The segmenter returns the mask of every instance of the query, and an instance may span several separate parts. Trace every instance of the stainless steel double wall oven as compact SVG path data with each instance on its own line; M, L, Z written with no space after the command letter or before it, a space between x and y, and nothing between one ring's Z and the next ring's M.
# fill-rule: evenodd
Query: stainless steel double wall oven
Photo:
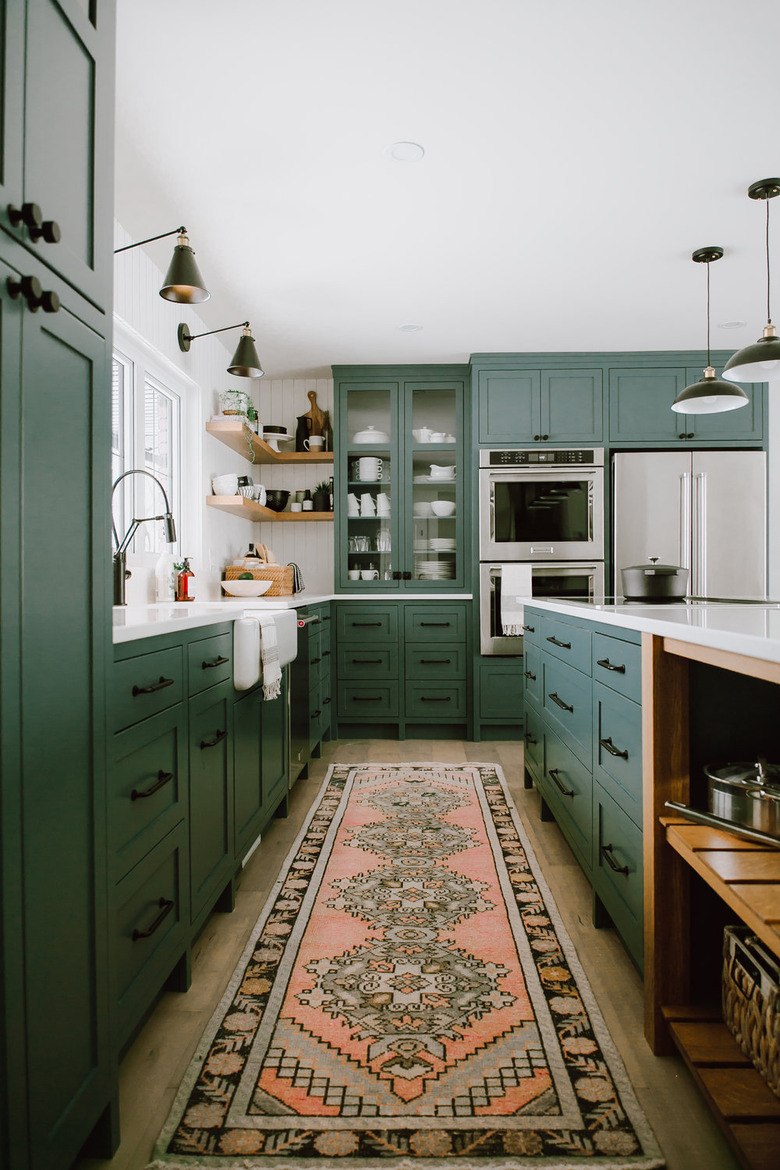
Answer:
M531 596L593 597L604 592L604 448L546 449L536 447L481 451L479 476L480 586L480 615L481 653L491 655L516 655L522 653L522 639L503 634L501 572L506 565L528 565Z

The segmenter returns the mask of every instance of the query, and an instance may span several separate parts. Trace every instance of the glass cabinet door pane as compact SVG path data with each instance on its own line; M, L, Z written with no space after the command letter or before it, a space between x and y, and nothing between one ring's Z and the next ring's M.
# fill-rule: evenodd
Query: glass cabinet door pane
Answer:
M342 554L346 559L347 581L362 588L385 588L393 579L393 553L398 568L400 559L397 536L399 519L393 508L396 471L398 384L379 386L357 384L349 389L346 396L347 463L346 468L347 492L347 547Z
M437 385L429 383L408 386L407 424L410 432L405 438L412 452L411 515L413 575L416 582L450 581L459 577L460 567L457 562L459 494L457 466L462 437L459 433L460 401L458 393L452 385Z

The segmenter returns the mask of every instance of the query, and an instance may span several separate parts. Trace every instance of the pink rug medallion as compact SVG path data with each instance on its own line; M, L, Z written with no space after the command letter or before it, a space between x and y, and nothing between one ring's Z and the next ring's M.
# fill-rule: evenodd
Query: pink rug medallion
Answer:
M333 765L188 1073L155 1152L155 1167L321 1168L330 1158L356 1170L386 1162L392 1167L471 1168L661 1167L664 1161L637 1103L541 875L498 768L492 765Z

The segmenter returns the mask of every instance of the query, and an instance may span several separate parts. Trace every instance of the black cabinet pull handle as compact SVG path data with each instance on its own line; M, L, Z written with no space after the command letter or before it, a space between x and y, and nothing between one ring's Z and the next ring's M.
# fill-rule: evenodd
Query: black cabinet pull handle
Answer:
M615 860L612 855L613 847L610 843L600 847L600 852L613 872L625 875L629 875L629 870L627 866L620 866Z
M402 579L402 576L401 571L392 571L392 579L394 580L398 580Z
M445 696L441 697L433 696L426 696L424 695L420 697L422 702L448 702L452 701L452 696Z
M447 658L448 659L438 659L434 660L424 659L420 659L420 664L424 664L447 665L451 664L451 659Z
M541 435L536 433L533 437L534 441L540 441L541 439Z
M382 659L357 659L353 658L351 661L352 663L357 665L378 664L382 664Z
M421 621L420 624L421 627L449 627L452 623L449 621Z
M538 677L529 670L524 672L524 677L532 681L536 681Z
M369 622L358 622L354 621L350 624L354 627L352 628L373 627L381 627L381 621Z
M230 658L219 655L215 660L209 662L204 660L202 663L202 669L214 668L229 662Z
M618 757L628 760L629 755L628 751L617 749L614 745L611 737L610 737L600 739L600 744L611 756Z
M311 717L314 718L318 718L322 713L321 709L318 709L313 712Z
M527 743L533 745L538 745L538 740L530 732L526 732L525 739Z
M316 657L310 660L310 665L314 665L320 663L321 659L320 657Z
M39 205L29 202L23 204L21 210L11 203L7 207L7 212L10 222L13 227L19 227L23 222L31 231L36 230L41 228L43 224L43 214Z
M620 665L612 664L607 657L607 659L597 660L597 665L611 671L617 672L625 674L626 670L625 664Z
M8 292L13 300L22 295L27 302L28 308L35 313L40 307L47 313L57 313L60 308L60 299L56 292L48 290L44 291L39 280L33 276L23 276L19 281L9 277L6 282Z
M160 676L158 682L142 687L134 685L132 689L133 698L139 695L154 693L174 684L174 679L165 678L164 676Z
M227 730L218 730L215 739L211 741L202 740L200 743L201 750L214 747L227 737Z
M381 702L382 700L381 696L353 696L353 701L358 702Z
M544 433L541 437L542 441L548 441L549 439L549 434Z
M567 789L560 780L559 769L549 768L548 772L556 786L563 796L571 798L575 796L574 790Z
M160 912L157 917L146 930L141 931L135 928L132 933L132 941L136 941L150 937L154 934L171 911L175 904L173 900L162 898L159 899L158 905Z
M523 631L528 632L535 632L535 627L530 625L523 624L522 627Z
M573 648L571 642L567 643L559 640L554 636L548 636L546 640L551 643L561 648L569 649Z
M332 700L332 698L331 697L327 697L322 700L324 706L325 705L330 704Z
M557 693L553 692L548 694L548 698L552 700L562 709L564 709L571 713L574 713L574 707L567 704L564 701L560 699Z
M331 655L331 651L329 650L325 650L324 652L323 650L321 657L324 658Z
M130 797L131 801L147 798L151 796L158 791L173 779L173 772L166 772L159 769L157 781L150 787L144 790L133 789Z

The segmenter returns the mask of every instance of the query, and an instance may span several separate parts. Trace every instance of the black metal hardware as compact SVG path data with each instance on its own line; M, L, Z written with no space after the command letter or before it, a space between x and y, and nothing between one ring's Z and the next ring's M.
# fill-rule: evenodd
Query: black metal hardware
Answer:
M450 665L452 659L443 659L433 660L421 659L420 664Z
M361 665L372 664L376 664L378 665L382 663L382 659L374 659L370 660L366 659L361 660L352 658L352 664Z
M566 643L557 639L555 636L549 636L545 639L549 642L561 648L570 649L572 648L572 643Z
M208 662L204 660L202 663L202 669L214 668L229 662L230 658L219 655L214 661Z
M401 580L402 576L401 571L396 570L392 572L392 579L395 580Z
M314 665L320 663L321 659L320 657L316 657L310 660L310 665Z
M629 870L627 866L619 866L612 856L613 846L610 844L600 846L600 852L613 872L622 874L628 876Z
M432 627L448 627L451 625L450 621L446 621L442 622L438 621L421 621L419 626Z
M529 670L524 671L524 677L532 681L536 681L537 676Z
M402 579L405 580L409 580L413 577L411 571L403 571L402 574Z
M681 439L692 439L696 436L694 432L682 432L677 436Z
M323 658L331 655L331 650L324 650L326 651L322 651L321 657Z
M7 205L7 212L11 225L16 228L23 224L31 230L36 230L42 227L43 223L43 214L39 206L33 203L24 203L21 209L12 204Z
M216 746L227 737L227 730L222 731L217 731L215 739L211 741L202 740L200 743L201 750L214 747Z
M629 755L628 751L617 749L613 744L612 737L610 737L600 739L600 745L611 755L615 757L619 757L627 760Z
M316 718L320 716L322 713L321 709L318 709L313 712L312 717L312 718Z
M382 701L382 696L353 696L353 701L358 702L378 702Z
M150 788L140 791L133 788L130 798L132 802L138 799L148 798L158 791L173 779L173 773L159 770L157 780Z
M332 699L331 696L327 697L322 700L324 705L331 703Z
M57 222L52 220L42 222L40 228L30 228L29 234L32 241L36 242L41 238L47 243L51 243L55 244L61 242L61 230Z
M355 628L366 627L381 627L381 621L369 622L358 622L354 621L350 624Z
M523 631L528 632L535 632L535 627L533 626L523 624L522 627Z
M57 313L60 308L60 299L56 292L49 290L44 290L39 280L33 276L23 276L19 281L9 277L6 282L8 292L13 300L22 295L26 300L30 311L35 312L41 307L45 313Z
M556 692L548 693L548 697L552 700L561 708L573 713L574 711L574 707L570 706L560 699Z
M548 441L549 439L549 434L544 433L541 437L542 441Z
M619 665L612 664L607 658L603 660L597 660L597 665L602 667L608 670L625 674L626 670L625 664Z
M174 684L174 679L165 678L164 676L160 676L159 682L143 687L133 685L132 692L133 697L137 697L138 695L154 693Z
M528 744L537 745L539 741L533 736L532 736L530 732L525 732L525 739Z
M147 929L142 931L134 929L132 933L132 941L148 938L155 933L165 919L174 907L174 901L161 897L158 902L160 913L157 917Z
M449 702L453 700L451 696L436 697L438 696L428 696L424 695L420 697L422 702Z
M541 439L541 435L536 433L533 437L534 441L540 441Z
M549 768L548 772L556 786L563 796L571 798L575 797L575 791L567 789L560 780L559 775L559 769Z

